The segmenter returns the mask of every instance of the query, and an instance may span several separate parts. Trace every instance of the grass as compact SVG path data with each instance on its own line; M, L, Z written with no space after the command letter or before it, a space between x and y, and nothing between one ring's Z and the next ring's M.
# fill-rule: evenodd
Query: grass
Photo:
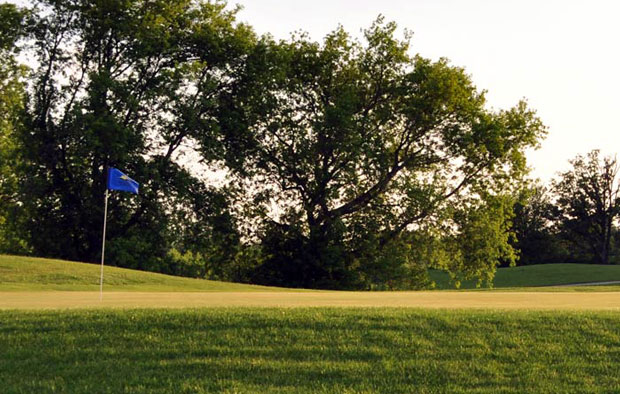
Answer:
M461 393L608 393L620 391L620 314L607 312L540 312L442 311L406 309L254 309L235 309L30 312L18 311L0 312L0 378L3 393L58 392L85 393L104 392L153 393L175 392L282 393Z
M4 255L0 255L0 291L98 291L100 268L98 264L88 264L58 260ZM549 291L549 289L529 289L533 287L537 287L577 283L620 280L620 265L548 264L497 269L493 288L522 290L520 289ZM244 292L269 291L296 291L291 289L240 284L179 277L106 266L104 283L106 291L159 292L203 292L226 291ZM437 285L437 289L455 289L447 273L431 269L430 275ZM554 289L554 291L619 291L620 285ZM475 281L464 281L459 289L475 289Z
M49 259L4 255L0 255L0 291L99 291L100 266L96 264L89 264ZM106 266L104 270L104 287L106 291L137 291L146 292L150 291L171 292L195 292L232 291L238 292L251 291L282 291L287 289L187 278L178 277L160 274Z
M488 291L360 292L325 291L319 292L105 292L101 301L98 292L57 291L49 292L27 292L0 292L0 310L23 309L41 310L46 309L89 309L110 308L119 309L146 308L261 307L284 307L288 308L311 307L339 307L346 308L369 307L393 308L398 307L444 309L461 308L465 309L528 310L609 310L620 311L620 292L562 292Z
M620 281L620 265L571 264L543 264L539 265L534 265L503 268L499 268L496 273L494 281L494 288L515 288L549 286L578 283L614 281ZM432 270L430 273L431 278L436 284L438 289L453 289L454 285L450 281L448 274L442 271ZM476 288L476 281L463 281L460 287L462 289L472 289ZM573 290L581 290L574 287Z
M104 302L98 300L99 266L46 259L0 256L0 381L2 393L60 392L195 393L409 393L603 393L620 392L620 292L602 292L620 287L561 288L527 288L528 292L517 291L347 292L311 292L199 280L107 267ZM618 267L552 265L499 269L495 287L515 290L527 286L617 279ZM435 272L433 277L447 285L447 277ZM548 308L552 311L515 310L511 308ZM598 293L575 293L568 289L594 290ZM559 311L563 309L610 309L614 310ZM422 306L429 309L404 308L400 306Z

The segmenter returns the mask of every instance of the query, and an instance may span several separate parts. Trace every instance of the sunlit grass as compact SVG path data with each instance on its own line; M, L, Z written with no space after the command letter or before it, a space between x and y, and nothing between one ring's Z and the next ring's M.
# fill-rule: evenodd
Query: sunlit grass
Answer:
M4 255L0 255L0 291L39 291L54 290L77 291L99 291L100 266L96 264L90 264L49 259ZM186 278L106 266L104 272L104 281L105 289L109 291L163 291L167 292L212 291L279 291L279 288Z
M535 287L580 283L615 281L620 281L620 265L571 264L543 264L535 265L501 268L497 270L492 287L501 289L508 288ZM454 284L450 283L450 279L447 273L431 269L430 275L439 289L454 289ZM460 289L476 289L476 281L471 280L461 282ZM591 288L587 289L571 288L572 291L596 290ZM619 290L618 286L613 290Z
M551 393L620 392L620 317L617 313L450 311L403 309L314 309L239 309L91 311L57 312L0 312L0 377L3 392L70 392L74 393L117 392L150 393L154 392L331 393L357 392L372 393L448 392L507 393Z
M99 283L99 265L38 258L0 255L0 291L97 291ZM533 291L539 290L550 291L545 286L559 285L571 283L577 283L620 280L620 266L589 265L583 264L550 264L497 269L493 288L505 290L509 289ZM105 266L105 289L109 291L158 291L162 292L229 291L292 291L288 289L186 278ZM455 289L446 273L431 269L430 275L437 285L437 289ZM553 291L620 291L620 285L565 288L554 288ZM461 284L460 289L475 289L475 281L466 281Z

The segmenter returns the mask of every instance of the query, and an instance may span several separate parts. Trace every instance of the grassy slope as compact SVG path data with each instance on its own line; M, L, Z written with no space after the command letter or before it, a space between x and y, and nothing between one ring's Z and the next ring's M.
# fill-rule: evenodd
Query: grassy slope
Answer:
M0 291L34 291L57 290L86 291L99 291L100 265L46 259L0 255ZM106 291L160 291L164 292L189 291L277 291L284 289L186 278L112 267L105 267L104 274L104 286Z
M620 392L620 316L616 313L448 311L424 311L412 309L239 309L92 311L56 312L0 312L0 377L3 392L70 392L74 393L115 392L154 393L161 392L318 393L325 392L404 393L408 392L549 393Z
M547 286L578 283L614 281L620 281L620 265L561 264L546 264L542 265L523 266L498 269L495 277L494 284L495 288ZM449 289L454 287L450 282L448 274L440 271L431 271L430 276L436 283L438 289ZM475 281L466 281L461 284L461 289L470 289L475 288Z
M0 255L0 291L43 291L47 290L98 291L100 265L37 258ZM620 266L585 265L581 264L550 264L497 269L494 287L503 289L566 284L570 283L620 280ZM286 289L184 278L113 267L105 267L105 290L110 291L271 291L291 290ZM436 282L439 289L454 289L447 274L439 271L431 271L431 278ZM593 288L562 288L561 291L619 290L620 286L598 286ZM461 284L461 289L475 289L475 282L468 281Z

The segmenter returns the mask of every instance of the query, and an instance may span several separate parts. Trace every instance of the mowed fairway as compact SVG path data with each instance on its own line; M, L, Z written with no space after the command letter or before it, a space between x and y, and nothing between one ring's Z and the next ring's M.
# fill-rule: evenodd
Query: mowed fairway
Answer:
M106 267L109 281L101 301L98 297L98 266L49 260L0 256L0 393L436 393L620 393L620 293L617 286L577 288L523 288L501 291L348 292L291 290L187 279Z
M191 279L110 267L106 267L106 277L103 300L99 299L99 269L97 265L54 260L8 256L0 256L0 309L132 308L163 308L213 307L394 307L443 308L531 309L554 310L620 310L620 286L560 287L510 287L509 277L511 273L515 275L514 286L526 286L530 283L539 283L543 277L545 284L552 283L554 269L559 284L568 283L578 277L581 281L620 280L619 266L587 266L572 264L548 266L536 266L501 269L498 273L504 287L500 290L396 292L356 292L296 290Z
M0 309L48 309L103 308L184 308L223 307L394 307L461 309L465 308L547 310L611 310L620 311L620 292L442 292L438 291L416 292L326 292L210 292L206 293L194 292L106 292L101 302L98 292L0 292Z

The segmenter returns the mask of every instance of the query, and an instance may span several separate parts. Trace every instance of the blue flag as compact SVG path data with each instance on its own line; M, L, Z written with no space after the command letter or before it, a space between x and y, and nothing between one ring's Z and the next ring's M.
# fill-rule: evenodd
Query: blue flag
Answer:
M130 192L138 195L139 184L135 181L130 178L119 170L115 168L109 168L108 171L107 185L107 189L112 190L117 190Z

